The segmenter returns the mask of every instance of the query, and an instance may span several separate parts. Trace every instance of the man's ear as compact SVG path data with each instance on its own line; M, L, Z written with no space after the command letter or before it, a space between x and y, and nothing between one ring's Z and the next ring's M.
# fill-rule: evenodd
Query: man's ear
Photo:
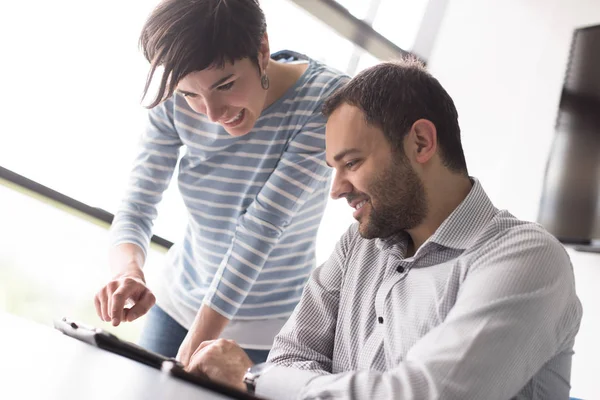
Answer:
M407 152L418 164L425 164L432 158L437 151L437 130L435 126L431 121L424 119L419 119L413 123L407 138Z
M265 32L262 38L259 50L258 59L260 70L261 75L263 74L267 67L270 60L270 48L268 36L267 32Z

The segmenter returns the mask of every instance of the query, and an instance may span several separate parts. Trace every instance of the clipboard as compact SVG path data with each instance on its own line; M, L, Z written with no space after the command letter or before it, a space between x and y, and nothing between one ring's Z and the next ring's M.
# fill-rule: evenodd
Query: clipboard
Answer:
M70 320L66 317L59 320L54 320L54 327L66 335L94 346L144 364L164 372L174 377L191 383L201 387L230 397L234 399L245 400L259 400L261 399L246 392L240 391L234 388L211 380L207 377L195 375L185 371L183 364L173 358L169 358L146 349L131 342L120 339L115 335L105 330L93 327Z

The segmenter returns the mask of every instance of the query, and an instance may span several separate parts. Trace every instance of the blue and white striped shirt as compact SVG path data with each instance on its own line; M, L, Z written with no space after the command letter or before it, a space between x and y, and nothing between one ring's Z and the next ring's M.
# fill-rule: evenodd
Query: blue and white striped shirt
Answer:
M227 318L239 321L279 320L272 328L267 342L261 339L261 348L268 344L298 303L305 284L315 264L315 239L326 203L330 181L330 171L324 160L325 146L325 117L320 113L321 104L330 93L347 81L347 77L317 61L309 60L308 68L299 80L280 99L263 111L250 133L241 137L230 136L220 125L212 123L204 116L191 110L183 97L177 94L149 112L150 123L141 143L141 149L134 166L126 196L114 220L112 230L113 244L134 243L146 251L157 212L156 208L177 164L180 148L186 149L179 163L178 183L189 217L183 242L175 244L169 251L165 267L156 292L158 305L188 329L203 302ZM236 340L252 347L258 341L233 335Z

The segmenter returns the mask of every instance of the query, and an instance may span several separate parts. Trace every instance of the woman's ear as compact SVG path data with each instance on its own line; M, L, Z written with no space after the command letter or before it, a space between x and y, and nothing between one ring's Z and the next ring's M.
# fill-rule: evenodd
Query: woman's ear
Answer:
M258 62L259 60L260 73L262 74L266 69L270 60L270 47L269 43L268 34L265 32L261 40L259 52L259 57Z
M417 163L422 164L427 163L434 155L437 151L437 130L435 126L431 121L424 119L419 119L413 123L407 139L408 139L408 150L411 154L411 156Z

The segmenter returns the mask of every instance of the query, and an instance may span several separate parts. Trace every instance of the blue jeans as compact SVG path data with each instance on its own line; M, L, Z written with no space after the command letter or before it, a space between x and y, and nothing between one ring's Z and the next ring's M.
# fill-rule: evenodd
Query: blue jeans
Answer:
M187 330L172 318L159 307L156 305L151 308L146 317L145 326L141 334L138 344L143 347L154 352L161 354L167 357L175 357L182 342L187 334ZM269 351L267 350L244 349L253 363L257 364L266 361Z

